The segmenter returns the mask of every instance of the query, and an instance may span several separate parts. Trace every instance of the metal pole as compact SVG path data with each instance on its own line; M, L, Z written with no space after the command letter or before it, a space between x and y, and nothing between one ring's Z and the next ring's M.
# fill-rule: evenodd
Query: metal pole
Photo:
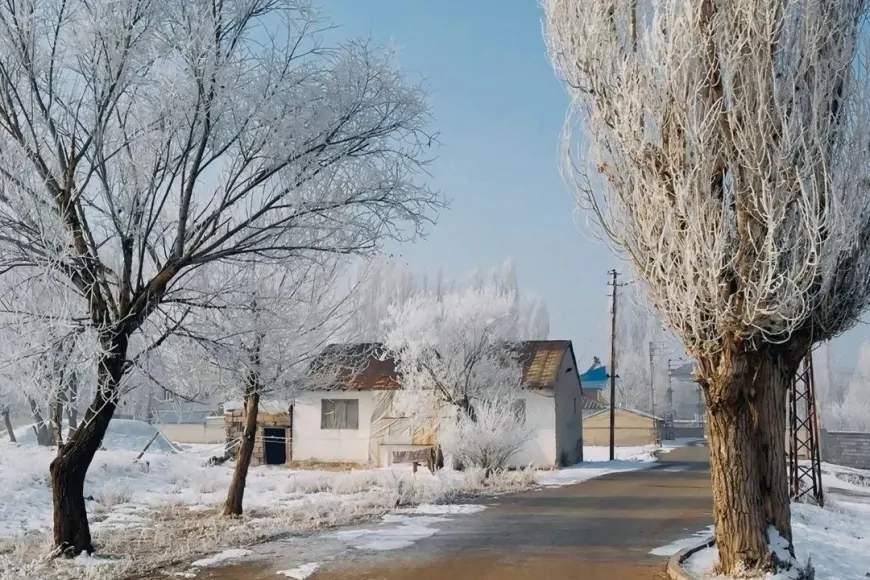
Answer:
M654 344L651 340L649 343L649 359L650 381L650 403L651 413L655 418L655 398L654 375Z
M615 460L615 406L616 388L615 383L616 375L616 348L617 326L617 290L618 286L617 282L618 272L614 269L609 272L613 280L609 283L612 287L611 350L610 373L610 438L609 457L611 461Z

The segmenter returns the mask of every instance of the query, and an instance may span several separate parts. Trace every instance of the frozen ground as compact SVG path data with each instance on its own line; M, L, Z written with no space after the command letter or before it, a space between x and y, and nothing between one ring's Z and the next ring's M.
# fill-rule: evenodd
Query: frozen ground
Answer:
M825 464L823 468L823 482L826 495L826 507L822 508L802 503L792 503L792 520L796 555L801 564L811 558L816 573L815 580L858 580L870 577L870 537L866 523L870 510L870 472ZM710 574L718 558L716 548L708 548L691 557L685 567L700 578L711 579L724 578ZM683 542L659 549L662 556L696 544L712 533L712 527ZM790 576L785 573L769 576L767 580L788 580Z
M245 497L246 517L230 521L217 515L231 476L232 465L206 466L206 459L223 451L220 446L173 447L168 453L147 453L137 462L141 437L118 436L96 455L88 474L85 491L95 545L104 558L82 558L72 564L43 559L50 546L51 502L48 466L55 453L50 449L0 441L0 580L67 578L97 578L107 580L156 565L202 560L199 567L210 565L210 557L223 561L245 557L244 549L264 540L295 532L308 532L350 525L385 517L374 532L340 539L353 549L393 548L435 532L439 518L454 517L473 508L455 503L477 495L525 490L537 484L549 486L576 483L611 472L642 468L654 462L653 447L619 448L617 462L595 463L607 459L607 448L585 448L587 464L562 470L533 472L507 472L485 482L480 471L456 472L446 470L433 475L422 469L414 475L409 467L341 472L294 471L278 467L256 467L248 475ZM302 575L313 562L299 562L303 570L287 569L285 576Z

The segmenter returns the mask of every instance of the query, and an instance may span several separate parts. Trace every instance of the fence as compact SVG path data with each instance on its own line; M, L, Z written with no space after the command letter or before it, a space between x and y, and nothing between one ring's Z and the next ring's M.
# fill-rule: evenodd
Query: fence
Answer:
M832 432L822 429L820 433L821 442L821 457L823 461L843 466L861 469L870 469L870 433L856 432Z

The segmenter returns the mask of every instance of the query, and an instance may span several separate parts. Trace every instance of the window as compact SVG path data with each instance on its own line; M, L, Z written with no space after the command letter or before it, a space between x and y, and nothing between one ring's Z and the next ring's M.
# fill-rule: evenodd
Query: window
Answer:
M358 410L359 405L357 399L323 399L321 410L321 429L359 429Z
M512 402L512 410L514 415L519 423L524 425L526 421L526 401L523 399L519 399Z

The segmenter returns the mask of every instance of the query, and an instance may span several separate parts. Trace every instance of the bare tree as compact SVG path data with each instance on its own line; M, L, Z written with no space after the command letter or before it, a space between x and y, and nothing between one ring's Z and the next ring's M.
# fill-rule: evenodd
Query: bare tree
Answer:
M550 53L573 98L573 116L566 126L567 172L583 206L592 212L607 237L632 264L649 291L654 306L697 361L697 374L707 401L716 534L721 572L759 574L766 570L794 566L774 555L769 529L791 544L792 534L785 459L785 395L792 376L813 343L830 338L853 325L870 297L870 210L868 184L870 117L865 46L867 3L863 0L739 0L589 1L543 0Z
M425 131L428 113L422 89L408 82L388 57L356 42L327 47L319 32L323 24L305 0L244 0L172 2L125 0L111 2L31 0L0 5L0 160L0 240L6 247L4 267L33 263L65 275L87 304L88 322L98 338L97 389L83 420L51 465L55 544L65 555L93 550L83 495L84 477L117 405L126 373L132 368L131 341L149 320L172 318L177 306L166 302L167 291L183 286L190 272L228 259L269 261L320 253L369 253L378 249L383 238L409 239L424 229L441 198L419 182L432 139ZM143 349L159 348L161 337Z

